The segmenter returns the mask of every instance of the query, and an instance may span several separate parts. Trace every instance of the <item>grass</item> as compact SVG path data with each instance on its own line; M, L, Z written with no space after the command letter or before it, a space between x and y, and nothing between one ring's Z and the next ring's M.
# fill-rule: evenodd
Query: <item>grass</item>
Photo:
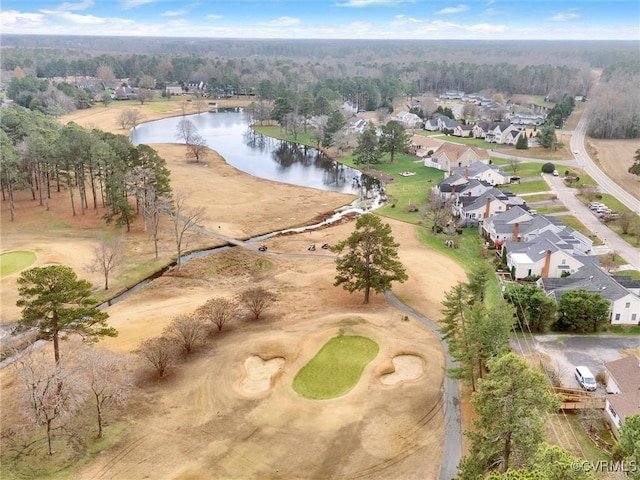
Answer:
M303 130L298 134L296 139L279 126L256 126L252 126L253 130L263 135L278 139L296 143L313 147L317 147L317 142L313 136L312 129L309 128L306 134Z
M0 254L0 278L1 278L22 270L34 263L36 259L36 253L29 251L13 251Z
M561 221L566 225L570 227L579 232L588 236L592 236L592 232L576 217L572 215L562 215L555 217L560 221Z
M608 325L605 333L613 333L619 335L626 335L634 337L640 336L640 326L632 326L612 325ZM635 272L638 273L640 272Z
M552 206L536 206L535 208L538 214L544 215L557 213L564 212L568 212L567 208L563 205L556 205Z
M526 200L527 204L531 204L537 202L556 200L557 199L557 195L553 193L547 193L543 194L535 194L527 195L523 197Z
M586 433L579 416L574 413L567 413L566 415L558 414L549 416L547 424L547 433L553 432L551 442L569 450L574 456L583 457L593 463L595 463L600 460L611 460L610 455L595 444Z
M624 271L619 271L614 273L614 275L629 276L633 279L636 280L640 280L640 271L636 270L622 270Z
M320 350L295 376L292 387L298 394L306 398L319 400L339 397L350 391L358 382L366 365L375 358L379 350L378 345L370 339L360 336L350 336L340 335L329 340Z
M547 183L543 180L536 180L534 181L521 182L520 184L514 184L507 186L508 190L516 194L528 193L541 192L547 192L550 188Z
M101 453L114 445L126 434L127 426L126 422L117 422L104 428L104 435L102 439L95 438L93 430L89 433L83 431L67 434L56 431L54 435L54 448L56 453L51 456L47 455L46 448L46 435L41 428L36 431L28 432L21 443L17 437L13 439L15 445L5 445L1 456L2 464L2 477L8 480L31 478L37 478L43 480L59 480L73 478L76 471L82 466L88 463Z
M501 158L495 157L491 157L492 163L496 165L501 166L504 171L509 173L513 175L520 176L521 178L530 177L539 177L541 172L542 164L534 162L522 162L518 163L517 172L514 174L512 169L510 166L512 160Z

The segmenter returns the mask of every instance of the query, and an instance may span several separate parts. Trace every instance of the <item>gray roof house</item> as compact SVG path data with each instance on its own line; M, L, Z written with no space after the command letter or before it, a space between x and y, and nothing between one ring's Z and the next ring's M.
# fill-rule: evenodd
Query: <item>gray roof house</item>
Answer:
M631 289L624 287L617 281L615 276L611 276L595 265L588 264L583 266L570 276L562 278L541 278L538 283L548 295L553 295L558 301L566 291L583 290L594 293L599 293L602 297L610 302L610 322L614 325L638 325L640 320L640 296Z
M605 411L609 418L614 434L618 437L619 429L627 417L636 414L640 414L640 358L632 355L613 361L605 363L607 375L607 381L606 390L608 394L605 401Z
M453 167L451 172L462 175L467 178L481 180L493 185L501 185L511 183L511 175L506 173L498 166L492 164L488 164L484 162L477 161L470 164L466 167Z

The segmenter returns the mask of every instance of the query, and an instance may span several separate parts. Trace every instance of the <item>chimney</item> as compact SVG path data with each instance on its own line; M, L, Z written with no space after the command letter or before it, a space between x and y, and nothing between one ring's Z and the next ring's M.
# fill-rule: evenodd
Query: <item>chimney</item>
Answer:
M546 253L545 261L544 265L542 269L541 275L544 279L549 277L549 272L551 260L551 254L552 254L551 250L547 250Z
M513 241L518 242L519 242L519 236L518 238L519 232L519 223L515 223L514 225L513 232L512 237L513 235Z
M491 201L490 197L487 197L486 202L485 210L483 219L484 218L488 218L490 214L490 207Z
M468 167L469 166L465 167L465 173L464 175L467 180L469 177L469 171Z
M455 183L453 186L452 184L451 191L451 198L455 198L456 194L456 188Z

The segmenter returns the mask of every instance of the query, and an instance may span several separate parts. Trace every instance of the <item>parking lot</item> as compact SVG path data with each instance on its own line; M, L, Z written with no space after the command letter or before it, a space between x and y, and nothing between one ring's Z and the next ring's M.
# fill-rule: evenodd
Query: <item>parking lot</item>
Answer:
M557 369L564 387L571 388L581 388L574 376L575 367L579 365L587 366L595 375L605 370L604 364L622 357L621 350L637 348L640 346L640 337L609 335L595 335L591 336L559 334L537 335L533 344L523 344L522 340L512 346L526 354L538 352L548 357L553 368ZM605 393L599 388L599 393Z

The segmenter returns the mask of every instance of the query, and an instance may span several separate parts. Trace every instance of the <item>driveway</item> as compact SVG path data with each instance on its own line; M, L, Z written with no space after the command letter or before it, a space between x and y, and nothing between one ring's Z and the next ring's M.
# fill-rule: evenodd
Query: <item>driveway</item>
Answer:
M574 370L576 366L581 365L587 366L596 376L598 372L604 371L604 364L608 362L622 358L621 350L640 346L640 338L631 336L603 335L583 335L550 334L535 336L533 340L529 340L529 345L523 345L521 340L519 345L511 345L526 354L536 351L548 356L551 366L558 370L563 386L569 388L581 388L574 376Z

